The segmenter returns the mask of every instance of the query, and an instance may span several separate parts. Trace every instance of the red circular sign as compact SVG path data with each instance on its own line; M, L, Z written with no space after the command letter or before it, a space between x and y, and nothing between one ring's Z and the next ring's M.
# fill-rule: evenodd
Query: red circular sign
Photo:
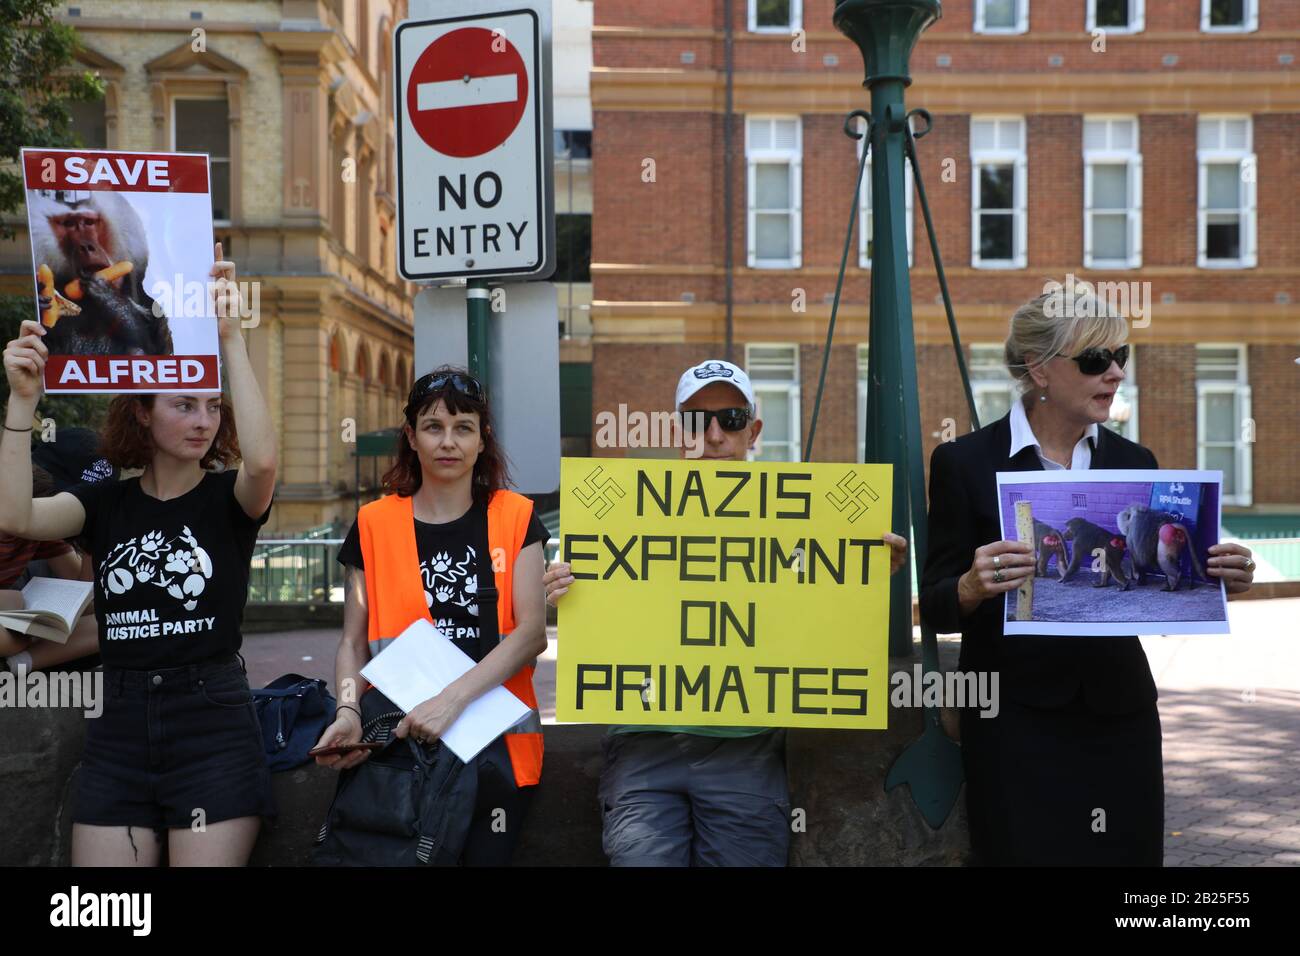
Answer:
M408 115L416 132L429 147L445 155L462 158L481 155L503 144L515 129L524 112L529 94L526 70L520 54L504 35L481 28L461 28L439 37L418 57L410 74L406 91Z

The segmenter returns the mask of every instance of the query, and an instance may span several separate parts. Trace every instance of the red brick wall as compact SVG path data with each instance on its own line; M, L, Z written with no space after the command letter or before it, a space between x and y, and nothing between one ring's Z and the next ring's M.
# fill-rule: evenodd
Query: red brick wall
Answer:
M818 416L812 460L820 462L857 462L857 436L859 426L857 412L857 344L834 344L832 348L823 398ZM806 448L824 352L824 345L804 345L800 349L801 395L801 445Z
M1017 36L981 35L973 42L973 0L944 0L943 18L921 35L910 64L922 91L926 72L1093 72L1100 70L1131 72L1221 69L1226 43L1238 70L1279 70L1278 54L1295 51L1294 40L1268 38L1266 34L1300 29L1300 5L1291 0L1260 0L1259 32L1243 36L1201 33L1199 0L1147 0L1145 31L1133 35L1109 34L1104 52L1093 50L1093 38L1085 32L1085 0L1032 0L1028 32ZM637 0L601 0L596 5L595 26L716 30L715 37L674 35L655 37L596 33L594 41L598 65L697 70L723 69L724 57L722 37L724 0L674 0L649 6ZM833 29L834 0L804 0L803 36L797 44L793 36L747 33L747 0L733 0L733 58L737 71L789 70L860 75L863 63L853 43ZM939 68L934 60L939 53L951 58L950 66ZM693 63L682 63L682 52L694 53ZM832 53L839 61L827 66L823 57ZM1179 59L1170 67L1163 62L1170 53ZM1061 57L1060 66L1051 65L1050 57Z
M1196 441L1195 344L1179 344L1142 346L1135 353L1139 391L1139 441L1156 455L1160 468L1193 469L1197 466Z
M628 411L648 413L673 410L676 385L683 371L703 360L721 355L721 346L676 344L646 345L597 344L593 346L592 364L593 378L593 423L597 421L601 412L607 411L617 416L619 403L626 403ZM597 432L593 424L592 453L593 457L627 457L627 448L599 448Z
M1300 355L1300 329L1293 344L1251 346L1247 351L1248 372L1252 389L1252 414L1256 428L1253 455L1253 499L1255 504L1294 504L1300 501L1300 403L1300 366L1294 362Z
M1300 435L1295 413L1299 346L1260 344L1266 327L1254 320L1261 306L1300 301L1300 189L1300 116L1264 112L1253 117L1259 176L1257 270L1205 270L1196 266L1196 105L1184 112L1142 114L1139 120L1144 173L1143 270L1085 274L1090 279L1151 282L1152 325L1131 334L1138 351L1140 436L1167 467L1192 468L1196 462L1194 342L1205 339L1249 341L1256 427L1255 498L1259 503L1300 503ZM594 127L594 299L618 302L679 301L687 291L715 317L725 297L721 113L596 110ZM1196 0L1147 0L1145 34L1109 38L1106 54L1091 51L1080 0L1034 0L1027 36L970 39L972 0L944 0L944 19L924 36L913 58L916 82L908 91L908 105L926 106L928 75L965 72L976 87L998 72L1175 73L1182 70L1287 71L1276 56L1295 51L1295 42L1263 34L1300 29L1300 2L1261 0L1260 34L1214 36L1200 33ZM1083 276L1083 115L1035 114L1026 102L1029 204L1029 267L1020 271L971 269L969 114L935 113L933 131L917 145L959 323L973 312L1003 316L1069 270ZM770 307L761 339L800 343L805 439L821 361L821 323L789 311L793 291L802 289L810 312L821 309L835 286L856 169L855 143L843 134L838 112L802 115L802 270L753 270L746 267L746 170L743 114L732 119L734 301L740 310ZM805 0L804 28L814 34L803 53L791 49L790 38L747 35L744 0L733 0L737 70L814 72L839 85L861 74L860 58L847 39L828 37L834 0ZM597 343L594 362L595 409L615 408L619 399L667 409L677 374L710 350L696 345ZM719 70L723 62L720 36L606 36L593 39L598 68ZM817 460L850 460L857 454L856 349L844 332L837 332L815 452ZM926 459L950 418L960 434L968 428L966 406L949 345L938 339L917 346ZM601 0L596 25L721 30L723 0L670 0L650 6L635 0ZM919 204L914 213L915 265L910 274L914 303L927 306L940 301ZM869 272L858 268L856 229L841 303L860 312L869 297ZM656 266L655 272L616 275L600 271L602 262ZM743 315L738 320L735 360L742 363L747 331ZM641 159L656 159L656 183L641 182ZM1000 339L1004 323L985 321L979 339ZM937 68L935 55L950 55L952 67ZM954 182L942 181L946 159L955 172ZM1187 306L1198 307L1205 320L1188 318ZM693 65L680 62L684 49L696 54ZM1160 59L1171 52L1180 58L1172 68ZM1051 54L1065 58L1060 68L1047 65ZM852 335L866 338L860 318ZM1209 317L1217 306L1228 319Z

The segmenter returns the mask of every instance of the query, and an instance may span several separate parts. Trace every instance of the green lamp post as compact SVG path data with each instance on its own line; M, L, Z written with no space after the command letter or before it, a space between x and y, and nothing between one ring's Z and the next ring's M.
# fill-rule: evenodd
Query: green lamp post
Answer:
M859 47L864 61L871 104L866 146L871 150L871 194L873 213L867 410L865 460L894 463L892 526L896 533L907 535L910 514L911 539L919 568L925 566L927 520L912 303L907 261L905 210L906 188L905 157L912 153L903 91L910 84L909 57L922 31L942 16L940 0L840 0L833 13L833 24ZM919 809L932 827L940 826L955 803L962 778L959 747L941 730L938 708L926 708L924 734L897 759L886 779L886 790L906 782ZM911 581L901 573L891 580L890 656L910 656L912 648ZM922 653L924 671L939 671L936 635L923 628ZM965 380L965 369L958 347L959 366ZM930 231L938 264L937 246Z

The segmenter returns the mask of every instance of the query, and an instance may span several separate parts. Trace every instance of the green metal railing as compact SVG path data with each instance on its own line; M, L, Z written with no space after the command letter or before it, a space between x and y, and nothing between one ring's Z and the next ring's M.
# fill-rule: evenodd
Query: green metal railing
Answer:
M336 565L337 550L342 541L333 525L322 525L304 532L299 537L282 539L270 538L259 539L255 547L250 567L248 602L266 604L317 604L338 603L342 601L341 575Z
M1300 537L1278 537L1276 538L1241 538L1241 543L1250 548L1257 563L1266 573L1256 572L1256 580L1268 580L1273 576L1267 573L1269 568L1275 569L1281 580L1288 581L1300 581Z

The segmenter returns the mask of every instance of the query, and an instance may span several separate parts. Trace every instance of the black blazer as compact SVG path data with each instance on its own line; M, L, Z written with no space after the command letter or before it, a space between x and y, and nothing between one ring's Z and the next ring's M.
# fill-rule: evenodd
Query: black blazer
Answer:
M1025 705L1050 708L1068 705L1082 691L1085 703L1094 713L1127 714L1151 705L1158 696L1147 660L1137 637L1096 636L1003 636L1004 596L983 601L968 617L961 618L957 597L957 580L970 567L976 548L1003 538L999 520L995 472L1044 470L1034 448L1024 448L1012 459L1009 415L977 431L938 446L931 455L928 553L920 584L920 615L937 633L962 633L959 667L964 671L999 671L1000 692ZM1092 451L1091 469L1155 469L1158 462L1149 450L1101 427Z

